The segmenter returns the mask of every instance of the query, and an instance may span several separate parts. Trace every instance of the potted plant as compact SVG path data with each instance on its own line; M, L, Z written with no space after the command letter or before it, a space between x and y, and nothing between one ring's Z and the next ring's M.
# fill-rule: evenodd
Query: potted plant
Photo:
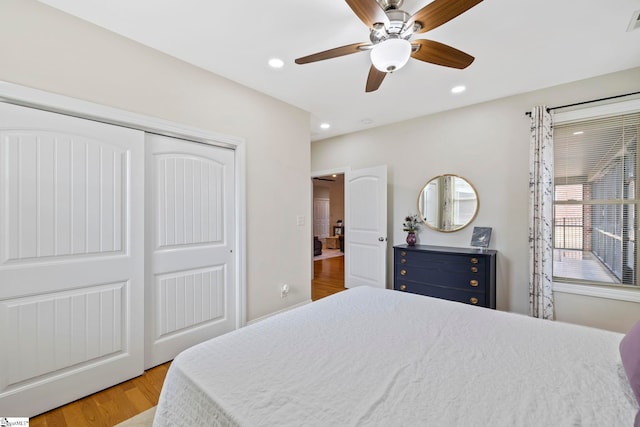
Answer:
M405 217L403 224L403 231L407 232L406 242L408 246L415 246L416 242L416 232L420 226L420 220L417 214L412 214L414 215L409 215Z

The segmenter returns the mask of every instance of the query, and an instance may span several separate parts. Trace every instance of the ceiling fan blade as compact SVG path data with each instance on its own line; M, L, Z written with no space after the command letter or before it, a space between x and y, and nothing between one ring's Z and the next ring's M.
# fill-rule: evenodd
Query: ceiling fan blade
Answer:
M483 1L481 0L434 0L413 15L409 20L409 26L416 22L420 23L421 27L416 33L423 33L431 30L447 22L463 13L474 6Z
M375 23L381 23L388 27L390 22L385 12L376 0L346 0L346 2L353 11L364 24L371 28L373 27Z
M474 57L464 52L444 44L430 40L419 39L412 42L412 45L419 44L419 49L411 54L411 57L423 61L435 64L459 69L463 69L469 66L474 61Z
M371 45L368 43L356 43L344 46L320 52L310 55L296 59L295 62L297 64L304 64L324 60L346 55L356 53L361 51L360 47L367 46Z
M372 65L369 72L368 77L366 84L366 92L372 92L377 90L380 86L387 74L388 73L380 71Z

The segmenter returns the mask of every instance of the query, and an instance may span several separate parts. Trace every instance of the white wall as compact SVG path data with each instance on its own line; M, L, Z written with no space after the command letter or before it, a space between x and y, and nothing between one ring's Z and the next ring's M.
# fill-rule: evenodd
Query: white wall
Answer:
M474 184L479 193L480 205L478 216L470 227L454 233L440 233L424 228L419 234L418 243L439 245L468 247L473 226L493 226L491 247L498 250L497 307L502 310L528 313L528 169L529 119L524 113L536 105L556 106L637 91L640 80L640 68L480 104L312 143L311 152L311 170L318 171L350 167L355 168L388 164L389 241L394 244L403 244L406 235L401 226L405 215L417 212L417 195L422 186L433 176L444 173L460 174ZM557 319L625 332L640 318L640 304L558 293L556 308ZM392 252L390 247L387 266L389 287L392 282Z
M136 43L32 0L0 0L0 80L23 85L225 134L244 138L246 142L247 174L247 315L250 320L310 299L311 263L311 231L309 149L309 113ZM287 300L280 299L279 285L286 282L292 287ZM305 226L296 226L296 216L305 216ZM284 182L288 183L286 191L273 192Z
M247 151L248 319L253 319L309 299L311 275L311 186L309 182L309 113L197 68L31 0L0 0L0 80L20 84L247 139ZM402 243L401 219L415 208L417 192L427 179L442 172L459 173L473 182L480 194L480 212L473 225L493 226L492 247L499 249L498 308L519 312L527 312L527 221L528 119L523 115L531 106L544 103L553 106L638 90L640 68L627 71L521 95L311 144L313 171L385 164L389 165L389 234L391 243ZM557 300L558 319L624 331L640 316L639 304L563 294ZM419 236L421 243L460 246L469 245L471 228L456 233L440 234L425 229ZM287 300L281 300L278 286L287 281L293 288ZM305 226L295 226L298 214L306 217ZM287 191L273 192L283 181L288 183ZM594 322L591 315L594 305L601 310Z

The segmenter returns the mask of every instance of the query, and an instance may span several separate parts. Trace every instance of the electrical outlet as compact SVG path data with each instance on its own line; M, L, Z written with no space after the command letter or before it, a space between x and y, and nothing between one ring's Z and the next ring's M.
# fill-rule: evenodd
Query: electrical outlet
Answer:
M283 284L281 287L281 298L285 298L287 297L290 290L290 288L288 284Z

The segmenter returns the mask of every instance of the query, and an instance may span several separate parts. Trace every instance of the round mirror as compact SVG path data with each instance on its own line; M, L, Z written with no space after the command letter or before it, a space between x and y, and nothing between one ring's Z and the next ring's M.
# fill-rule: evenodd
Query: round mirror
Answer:
M418 209L421 218L426 225L435 230L445 232L452 232L462 229L471 223L477 214L479 203L478 195L473 185L464 178L453 174L444 174L433 178L421 189L418 198Z

